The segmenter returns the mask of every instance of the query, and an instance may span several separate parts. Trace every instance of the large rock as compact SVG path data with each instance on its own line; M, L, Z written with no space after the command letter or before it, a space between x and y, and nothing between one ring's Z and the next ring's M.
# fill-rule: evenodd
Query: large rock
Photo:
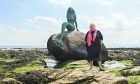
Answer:
M56 40L60 38L60 34L53 34L49 39L47 43L47 47L49 51L56 59L57 60L61 62L64 61L71 59L79 60L80 59L87 59L87 53L85 43L85 33L83 33L79 31L74 31L70 32L65 32L63 39L64 45L64 47L58 45L56 41ZM108 54L107 50L105 46L103 46L102 49L102 58L104 61L108 59Z

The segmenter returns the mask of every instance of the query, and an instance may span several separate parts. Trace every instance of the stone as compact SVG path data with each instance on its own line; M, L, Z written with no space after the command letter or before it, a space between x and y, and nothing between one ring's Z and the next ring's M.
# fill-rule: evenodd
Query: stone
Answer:
M134 59L133 61L135 66L140 66L140 59Z
M128 76L132 75L130 76L140 75L140 66L135 66L135 67L128 69L122 71L121 74L124 76Z
M10 78L6 78L2 80L1 84L24 84L22 82L15 80L17 79Z
M16 79L23 82L25 84L48 84L48 78L46 72L45 73L41 71L38 71L34 72L26 72L26 74L24 74L17 76L17 78ZM46 71L47 71L47 70L46 69Z
M64 35L63 39L64 45L65 46L61 46L57 44L56 40L60 38L60 34L54 34L48 39L47 46L49 53L51 53L56 59L57 60L61 62L71 59L78 60L83 59L87 59L88 56L87 55L86 47L85 44L86 46L85 42L86 44L85 39L85 33L78 31L73 31L71 32L65 32ZM108 53L106 48L103 44L102 51L102 55L101 59L104 61L106 61L108 58Z
M112 84L128 84L128 81L124 78L126 77L122 77L120 78L114 79L114 83Z

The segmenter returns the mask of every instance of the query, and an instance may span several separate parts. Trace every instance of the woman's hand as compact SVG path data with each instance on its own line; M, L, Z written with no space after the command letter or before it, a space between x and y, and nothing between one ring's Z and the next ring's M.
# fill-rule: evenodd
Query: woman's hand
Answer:
M100 41L101 45L103 45L103 40Z

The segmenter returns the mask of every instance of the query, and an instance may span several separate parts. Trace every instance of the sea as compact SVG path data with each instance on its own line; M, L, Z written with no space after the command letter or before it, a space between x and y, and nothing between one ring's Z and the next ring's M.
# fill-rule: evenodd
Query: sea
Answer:
M43 48L47 48L47 44L46 46L0 46L0 49L5 50L11 50L24 49L30 49Z

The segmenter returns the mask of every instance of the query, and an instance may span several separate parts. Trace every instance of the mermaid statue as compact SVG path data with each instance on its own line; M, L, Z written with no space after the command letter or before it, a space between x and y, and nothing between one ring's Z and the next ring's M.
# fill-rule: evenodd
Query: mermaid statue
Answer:
M67 31L74 31L76 27L77 32L78 30L79 32L78 27L76 19L76 15L75 12L73 8L69 7L67 11L67 16L66 14L67 20L67 22L64 22L62 25L61 30L60 39L57 39L57 43L62 46L64 45L63 40L62 40L64 36L65 29L67 29Z

